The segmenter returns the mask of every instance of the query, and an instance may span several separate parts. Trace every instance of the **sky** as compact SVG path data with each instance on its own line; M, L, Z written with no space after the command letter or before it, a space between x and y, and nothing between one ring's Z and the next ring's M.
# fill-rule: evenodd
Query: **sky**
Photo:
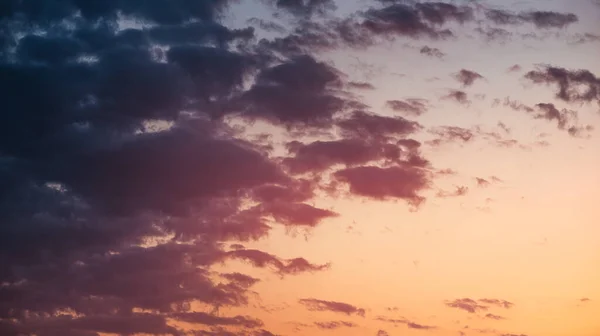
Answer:
M378 336L600 336L600 68L600 2L593 0L472 1L344 0L4 0L0 10L0 335L55 336L171 335L178 336L363 335Z

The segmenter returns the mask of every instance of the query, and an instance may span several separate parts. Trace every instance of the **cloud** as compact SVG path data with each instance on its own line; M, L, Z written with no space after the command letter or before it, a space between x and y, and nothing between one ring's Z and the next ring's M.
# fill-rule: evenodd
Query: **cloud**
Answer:
M452 100L460 104L465 105L467 106L471 104L471 102L468 98L468 96L466 92L459 90L450 90L449 93L441 98L443 100Z
M476 177L475 179L476 179L477 186L482 187L486 187L490 185L490 182L487 180L483 178Z
M588 298L587 298L582 298L581 297L580 302L588 302L592 300Z
M533 117L537 119L544 119L550 121L556 121L559 130L566 130L571 136L576 137L586 136L584 134L594 130L593 126L589 125L583 126L577 125L578 115L576 111L572 110L563 109L559 111L553 103L540 103L536 105L538 112Z
M435 328L437 327L433 326L422 325L403 318L396 319L381 317L381 316L376 318L378 319L376 320L395 324L403 324L407 326L408 328L413 329L426 330L437 329Z
M431 57L442 58L443 58L446 54L439 49L437 48L433 48L428 46L424 46L419 50L420 54L423 54Z
M365 309L357 307L347 303L321 300L312 298L308 298L304 299L300 299L299 303L305 306L308 310L313 311L329 311L339 313L343 313L349 315L356 315L364 317L365 315Z
M437 136L437 138L433 140L428 142L428 144L436 146L446 143L455 142L455 141L464 143L472 141L475 139L475 135L472 130L456 126L442 126L440 127L433 128L427 131L432 134Z
M467 195L469 188L465 186L456 186L454 191L444 191L442 190L438 192L436 196L442 198L455 197Z
M373 85L367 82L350 82L347 84L349 88L359 89L362 90L374 90L375 88Z
M544 66L526 73L524 77L534 83L541 84L554 85L558 87L558 91L556 94L556 98L566 102L574 103L575 102L596 102L600 105L600 78L596 77L593 73L588 70L569 70L564 68L549 66Z
M427 110L427 101L423 99L409 99L405 100L388 100L385 105L394 111L403 113L407 116L411 116L415 117L424 114Z
M583 34L576 34L571 37L569 43L572 44L580 44L596 42L600 41L600 35L598 35L590 33L585 33Z
M508 309L512 308L514 305L514 303L505 300L495 299L489 299L483 298L485 299L480 299L477 301L490 305L492 305L503 308Z
M560 13L548 11L533 11L517 13L504 10L491 9L486 11L485 15L487 19L496 24L503 25L517 25L525 23L532 23L538 28L542 29L553 28L563 28L578 21L578 17L574 14L570 13Z
M183 312L171 315L181 321L189 323L197 324L201 324L215 326L221 325L222 326L241 326L247 328L256 328L261 327L265 324L261 321L247 316L242 316L226 317L213 315L202 312Z
M399 116L393 117L382 116L361 111L356 111L348 118L338 121L337 125L341 130L343 136L361 139L370 139L386 137L403 137L420 131L422 127L418 122L411 121ZM422 109L422 102L411 101L412 107Z
M522 68L519 64L515 64L511 66L507 69L507 72L518 72L522 70Z
M506 107L510 107L512 109L516 111L521 111L530 113L534 111L534 108L531 107L523 104L515 100L511 100L509 97L505 97L504 100L496 99L493 100L492 107L495 107L501 105Z
M353 328L351 327L356 327L358 326L354 323L346 321L330 321L326 322L314 322L314 323L318 328L323 329L329 329L327 330L337 329L343 327L348 327Z
M237 111L243 116L250 119L260 119L290 127L330 127L334 116L352 103L336 95L335 89L342 85L341 79L337 71L328 65L317 61L313 57L305 55L296 57L286 62L261 71L256 78L256 82L231 108L232 113Z
M471 313L475 313L479 311L484 311L488 310L488 306L485 306L477 303L477 301L467 298L463 298L461 299L456 299L452 301L446 301L445 304L449 307L455 308L466 311L466 312Z
M305 226L314 227L320 223L323 219L327 218L336 217L338 214L332 211L318 208L302 203L276 202L272 202L270 203L266 203L259 206L261 212L265 215L271 216L275 222L288 226Z
M478 73L470 70L462 69L460 71L452 75L454 79L461 83L463 87L467 87L473 85L475 81L479 79L483 79L484 77ZM459 100L458 97L457 100ZM457 92L459 91L454 91Z
M387 331L383 330L378 330L376 334L376 336L389 336L389 333Z
M511 132L511 130L507 125L502 122L498 122L498 127L502 129L505 133L510 134Z
M485 315L485 318L489 319L498 320L504 320L505 318L501 316L489 313Z
M334 0L311 0L307 1L287 0L263 0L278 9L283 10L296 16L307 19L314 15L323 15L327 14L333 10L337 8Z
M322 271L328 269L330 265L328 264L320 265L312 264L303 258L298 258L283 260L271 254L259 250L249 249L242 250L234 250L221 253L219 260L224 261L230 259L240 260L245 261L256 267L264 268L269 267L273 269L281 275L286 275L303 273L308 272Z
M475 313L481 311L485 311L489 310L491 306L508 309L512 308L514 304L505 300L484 298L484 299L475 300L468 298L464 298L460 299L456 299L451 301L446 301L445 304L449 307L460 309L465 311L469 313ZM492 314L487 314L486 318L496 319L497 316Z
M410 166L397 166L384 168L373 166L362 166L360 167L348 168L335 172L333 176L339 181L348 184L350 193L361 196L378 200L395 199L401 199L414 206L419 205L426 199L419 193L428 188L430 184L427 173L418 167Z
M424 36L436 39L446 38L454 35L450 30L437 28L440 26L450 22L464 23L473 20L474 16L471 8L467 6L457 6L452 4L437 2L425 2L412 5L396 3L390 4L381 8L374 8L367 10L364 14L364 20L360 23L360 27L372 35L389 37L398 36L405 36L416 38Z
M283 160L283 164L294 174L300 174L308 172L322 172L335 165L340 164L348 166L355 166L372 161L382 160L380 159L397 160L401 157L398 147L390 144L372 143L357 139L341 139L343 140L325 141L316 141L308 144L304 144L297 142L287 143L288 150L294 155Z
M567 131L572 137L581 137L585 136L594 129L592 125L578 125L578 115L577 111L565 109L560 110L552 103L539 103L532 107L523 104L519 102L506 97L502 102L499 98L494 100L492 106L495 107L501 105L508 107L516 111L520 111L525 112L531 115L536 119L541 119L557 123L557 129Z

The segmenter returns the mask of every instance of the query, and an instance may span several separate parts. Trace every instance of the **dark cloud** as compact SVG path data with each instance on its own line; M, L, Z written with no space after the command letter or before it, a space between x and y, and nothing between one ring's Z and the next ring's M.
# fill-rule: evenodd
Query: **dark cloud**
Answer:
M600 105L600 78L596 77L593 73L588 70L570 70L558 67L547 66L531 71L525 74L525 78L537 84L541 84L554 85L558 87L558 91L555 97L566 102L596 102Z
M364 20L360 26L374 35L393 37L394 36L407 36L415 38L423 36L434 38L446 38L454 35L450 30L438 28L439 26L449 22L456 22L463 23L473 19L473 12L471 8L467 6L457 6L452 4L437 2L425 2L412 5L396 3L380 8L367 10L364 15Z
M427 111L427 101L423 99L408 99L404 100L388 100L385 105L394 111L403 113L407 116L419 116L423 114Z
M460 104L465 105L467 106L471 104L471 100L468 99L468 96L466 92L459 90L450 90L448 94L442 97L441 99L446 100L452 100Z
M314 227L320 223L323 219L337 216L338 214L332 211L318 208L302 203L291 203L278 201L280 202L276 202L266 203L259 206L261 212L265 215L271 216L275 222L288 226L305 226Z
M260 281L260 279L252 277L248 275L236 272L232 273L227 273L221 274L222 277L242 287L250 287ZM241 246L237 248L236 249L236 250L243 249L245 247Z
M356 111L348 118L338 121L337 125L340 129L343 136L348 137L362 139L379 139L387 137L403 137L420 131L422 127L418 122L411 121L399 116L395 117L389 117L361 111ZM421 102L411 101L413 108L422 108Z
M343 327L356 327L358 326L354 323L346 321L329 321L327 322L314 322L314 323L318 328L323 329L330 329L328 330L337 329Z
M260 327L263 323L249 316L224 317L190 311L194 303L214 308L247 305L258 279L241 273L221 273L217 281L209 269L214 264L236 259L286 275L325 270L329 265L316 265L301 257L286 260L259 250L248 250L239 244L268 236L270 219L286 226L312 226L335 213L305 204L313 195L314 184L292 178L260 145L240 138L240 132L221 120L235 113L280 124L318 125L331 123L336 112L347 103L336 92L342 85L338 71L307 56L280 61L253 47L254 29L229 29L218 22L230 1L60 1L12 1L1 10L0 31L10 44L0 43L0 98L3 103L0 120L0 333L25 335L182 334L175 326L177 321L246 328L239 335L273 335ZM207 334L227 335L224 329L215 329ZM122 20L136 24L121 30ZM279 3L292 11L293 2ZM249 103L240 110L238 102Z
M287 32L287 29L283 26L275 22L265 20L258 18L252 18L247 21L250 24L257 26L262 29L266 31L271 32L283 33Z
M268 184L262 185L252 190L252 195L254 199L260 202L270 203L277 201L281 201L293 203L302 202L313 198L314 194L314 184L307 180L297 180L292 183L285 186L274 184Z
M532 107L523 104L507 97L502 101L499 99L495 99L492 105L493 107L501 105L508 107L516 111L526 112L536 119L541 119L556 123L558 129L566 131L573 137L582 137L587 136L589 132L593 131L593 126L589 125L578 125L578 115L577 111L565 109L559 110L553 103L539 103Z
M336 113L340 112L347 106L349 102L337 96L334 90L341 86L341 78L335 69L308 56L299 56L289 61L264 70L258 74L256 82L236 103L232 110L250 119L262 119L277 124L302 127L326 127L330 126Z
M594 129L592 125L582 126L578 126L577 123L578 116L577 111L565 109L559 110L551 103L540 103L535 106L539 109L535 115L534 113L534 118L539 119L544 119L550 121L555 121L559 130L565 130L572 136L577 137L582 135L582 133L589 132Z
M329 311L339 313L343 313L349 315L356 315L364 317L365 315L365 309L357 307L347 303L321 300L312 298L308 298L304 299L300 299L299 303L305 306L308 310L315 311Z
M452 75L454 79L461 83L464 87L471 86L475 81L479 79L483 79L484 77L478 73L470 70L462 69L460 71ZM457 100L459 100L458 97Z
M445 56L445 53L441 51L441 50L437 48L433 48L428 46L423 46L419 51L420 53L431 57L442 58Z
M588 302L592 300L588 298L587 298L582 298L581 297L580 302Z
M487 10L485 14L487 19L496 24L503 25L518 25L524 23L532 23L538 28L544 29L551 28L563 28L578 21L578 17L574 14L570 13L561 13L546 11L535 11L516 13L509 11L492 9L494 10Z
M320 271L328 269L330 265L328 264L320 265L312 264L303 258L298 258L283 260L271 254L259 250L247 249L242 250L235 250L221 253L221 260L234 259L245 261L256 267L265 268L269 267L282 275L296 274L300 273Z
M332 175L339 181L348 184L350 193L360 196L381 200L390 199L402 199L414 206L418 206L426 199L418 193L428 188L430 184L427 172L417 166L405 165L384 168L373 166L364 166L344 169L336 172Z
M336 9L336 5L334 0L262 0L273 5L278 9L284 10L294 15L298 16L302 18L309 18L314 15L323 15L328 13Z
M190 323L199 324L209 325L214 326L241 326L247 328L256 328L261 327L265 324L261 321L247 316L226 317L213 315L207 313L201 312L183 312L171 315L181 321Z
M300 174L310 172L321 172L326 170L335 165L341 164L348 166L354 166L373 161L384 159L395 160L400 157L400 152L398 147L393 145L377 144L372 144L364 141L352 139L342 139L344 140L326 141L318 141L308 144L304 144L297 142L290 143L286 146L294 156L283 159L283 164L288 167L291 173L296 174Z
M376 336L389 336L389 333L387 331L383 330L378 330L376 334Z

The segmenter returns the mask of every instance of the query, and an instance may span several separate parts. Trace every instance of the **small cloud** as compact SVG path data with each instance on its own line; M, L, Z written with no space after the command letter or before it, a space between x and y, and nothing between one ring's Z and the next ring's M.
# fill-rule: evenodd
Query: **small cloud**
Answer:
M501 316L489 313L485 315L485 318L489 319L498 320L504 320L505 318Z
M532 11L516 13L511 11L503 10L491 9L486 11L485 15L487 19L496 24L501 25L519 25L525 23L532 23L538 28L542 29L555 28L563 28L578 21L578 17L574 14L570 13L561 13L549 11Z
M368 90L374 90L375 88L373 85L367 82L349 82L347 85L348 87L353 89Z
M440 191L437 193L437 197L444 198L453 197L457 197L466 195L468 192L469 188L465 186L456 186L454 191Z
M428 130L429 133L437 136L437 139L427 142L429 144L434 146L452 142L459 142L466 143L471 141L474 139L475 135L472 130L456 126L442 126Z
M498 122L498 127L502 129L506 134L510 134L511 133L511 129L505 124L502 122Z
M470 70L462 69L457 73L453 74L452 77L463 85L463 87L467 87L473 85L475 81L479 79L483 79L484 77L480 74Z
M357 307L353 305L347 303L332 301L328 301L311 298L304 299L300 299L299 303L305 306L308 310L313 311L327 311L339 313L343 313L349 315L353 314L364 317L365 315L365 309Z
M507 72L511 73L514 72L518 72L522 70L522 68L519 64L515 64L511 66L507 69Z
M600 78L596 77L593 73L586 69L572 70L558 67L544 66L532 71L527 72L524 77L534 83L539 84L554 85L559 89L556 93L556 98L563 101L571 103L579 102L582 103L588 103L594 101L600 104Z
M441 97L442 100L452 100L461 104L467 106L471 104L471 102L468 98L468 96L466 92L459 90L450 90L448 94L444 96Z
M486 187L490 185L490 182L487 180L483 178L476 177L475 179L478 186L481 187Z
M479 311L484 311L488 310L488 306L482 305L478 303L474 300L469 298L464 298L460 299L456 299L452 301L446 301L445 303L448 307L460 309L465 311L469 313L475 313Z
M389 318L378 316L376 320L389 323L392 323L396 325L399 324L403 324L407 326L408 328L413 329L428 330L437 328L435 326L431 326L419 324L411 321L404 318L395 319L393 318Z
M428 46L423 46L420 50L420 54L423 54L431 57L442 58L447 54L443 53L440 49L436 48L432 48Z
M346 321L330 321L326 322L314 322L314 323L318 328L323 329L330 329L328 330L337 329L343 327L348 327L353 328L351 327L356 327L358 326L354 323Z
M419 116L423 114L427 111L427 100L423 99L407 99L405 100L389 100L386 102L386 106L393 110L397 112L401 112L408 116Z

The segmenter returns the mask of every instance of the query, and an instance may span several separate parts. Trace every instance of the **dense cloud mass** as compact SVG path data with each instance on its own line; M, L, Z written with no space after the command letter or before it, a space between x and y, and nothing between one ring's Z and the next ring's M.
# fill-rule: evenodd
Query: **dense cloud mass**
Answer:
M0 5L0 236L0 335L74 335L97 336L103 333L123 335L274 335L256 316L220 314L219 308L247 307L256 296L254 289L264 279L240 272L215 272L214 267L237 261L282 277L328 271L333 265L296 256L283 257L246 245L267 237L276 225L285 229L312 229L341 214L313 204L320 192L333 190L359 199L402 200L414 210L426 201L426 192L434 187L434 165L421 150L420 132L437 136L427 144L474 141L473 130L456 126L428 128L414 119L430 111L429 100L413 98L384 101L391 115L375 113L355 93L375 90L373 83L354 80L318 55L341 48L366 49L381 41L402 38L436 40L454 38L456 27L478 21L473 6L436 2L379 1L345 18L332 15L339 3L332 0L264 0L260 2L290 26L255 18L246 23L270 33L260 37L253 27L231 28L226 26L228 10L238 2L233 0L105 0L4 0ZM600 80L589 71L547 67L526 73L528 81L558 86L557 98L566 102L600 102ZM530 23L539 28L563 28L578 21L574 14L537 11L518 13L487 9L484 15L490 23L503 26ZM531 107L507 99L500 104L558 124L558 128L578 137L592 128L576 124L576 113L545 102ZM305 298L298 302L310 311L326 311L365 318L366 309L342 302ZM246 129L261 123L283 134L278 152L246 137ZM510 301L459 299L445 304L472 313L495 307L512 308ZM353 321L310 322L321 331L359 327ZM484 76L464 68L452 76L466 88ZM469 106L470 102L467 92L452 89L444 98ZM422 46L418 53L442 60L446 54L436 47ZM382 321L402 324L411 329L429 330L436 327L399 319ZM452 191L438 193L439 197L464 196L469 188L461 186ZM503 318L489 313L487 319Z

